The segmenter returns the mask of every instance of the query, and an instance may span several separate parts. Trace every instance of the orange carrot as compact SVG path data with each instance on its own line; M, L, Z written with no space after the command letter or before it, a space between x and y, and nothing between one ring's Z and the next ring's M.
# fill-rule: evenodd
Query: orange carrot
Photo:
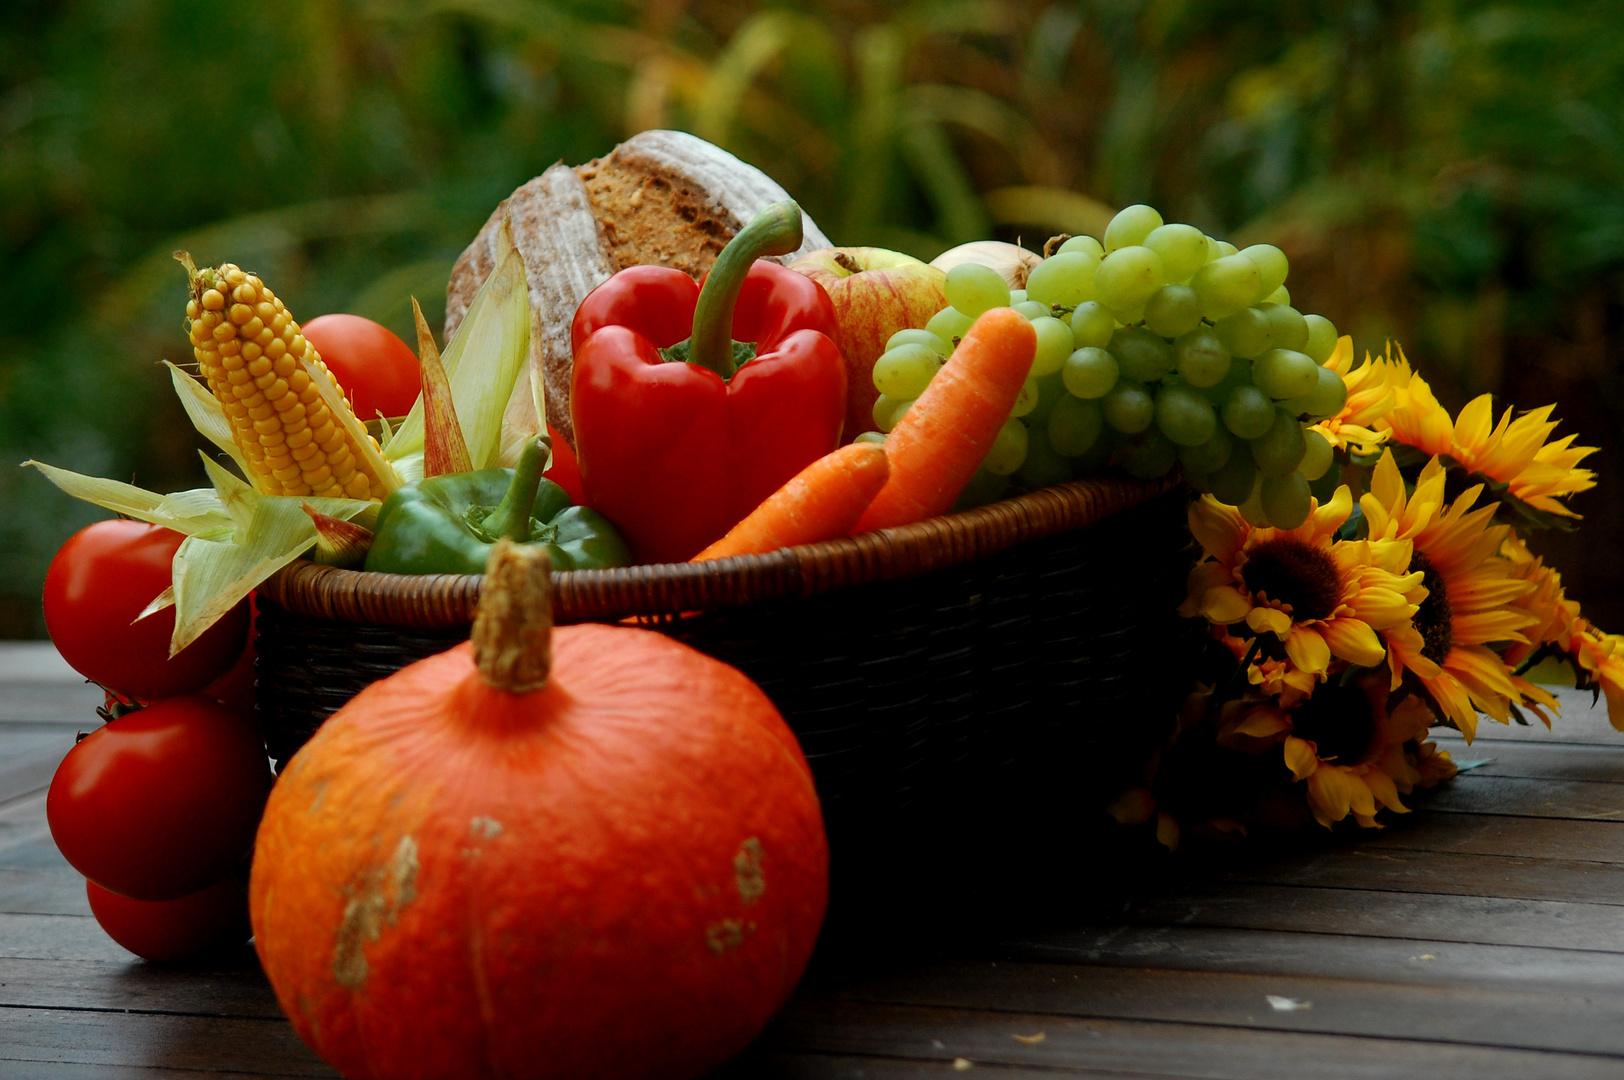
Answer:
M692 558L696 561L772 551L784 547L839 538L849 535L856 520L886 481L889 470L885 448L873 443L857 443L837 449L812 463L778 489L720 539Z
M1027 319L1010 308L996 308L980 316L963 337L956 350L890 432L884 443L890 466L890 479L857 521L855 533L913 523L947 511L977 470L1009 416L1030 370L1036 347L1036 336Z

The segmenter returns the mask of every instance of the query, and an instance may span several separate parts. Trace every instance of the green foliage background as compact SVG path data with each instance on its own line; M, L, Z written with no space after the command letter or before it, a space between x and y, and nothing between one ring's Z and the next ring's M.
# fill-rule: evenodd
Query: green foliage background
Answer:
M678 125L720 143L775 175L839 243L888 246L924 255L988 234L1037 242L1053 231L1097 230L1115 207L1138 200L1239 243L1270 240L1293 257L1292 295L1374 349L1398 338L1453 408L1486 389L1526 407L1556 399L1567 427L1604 446L1602 487L1578 501L1588 520L1583 534L1541 538L1594 616L1624 626L1620 420L1620 326L1624 297L1624 36L1610 0L1241 3L1231 0L919 1L901 4L462 0L310 1L224 7L187 0L22 1L0 17L0 462L32 457L161 489L198 485L196 446L156 361L187 358L180 325L184 281L171 250L256 267L302 316L350 309L407 331L412 293L435 315L452 261L501 197L555 160L586 161L640 128ZM53 547L96 512L67 501L36 475L0 469L0 637L38 633L38 585Z

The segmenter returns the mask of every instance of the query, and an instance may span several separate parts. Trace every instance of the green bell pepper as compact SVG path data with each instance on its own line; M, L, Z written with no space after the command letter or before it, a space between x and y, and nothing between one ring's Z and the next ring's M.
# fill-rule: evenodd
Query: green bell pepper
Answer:
M374 537L364 565L365 570L404 574L483 574L492 547L500 537L542 545L556 570L588 569L624 566L629 562L629 551L613 526L595 510L572 505L562 487L542 477L548 444L538 439L525 448L516 469L494 468L437 476L401 486L385 500L378 513Z

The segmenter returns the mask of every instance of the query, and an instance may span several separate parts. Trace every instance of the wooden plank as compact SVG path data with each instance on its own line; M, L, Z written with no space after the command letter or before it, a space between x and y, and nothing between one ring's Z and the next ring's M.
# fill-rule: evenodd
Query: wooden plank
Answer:
M1500 724L1486 717L1480 717L1473 745L1484 742L1587 743L1616 748L1620 745L1620 735L1609 722L1605 701L1593 704L1590 694L1576 691L1569 687L1548 687L1561 703L1561 714L1553 719L1552 729L1548 729L1533 716L1529 725ZM1436 732L1439 738L1459 739L1457 735L1442 728Z
M1574 949L1624 954L1624 909L1614 906L1485 897L1442 896L1370 890L1231 884L1198 886L1136 904L1128 913L1127 920L1138 925L1192 925L1314 933L1343 933L1357 936Z
M1329 933L1244 930L1196 926L1129 926L1110 924L1047 932L1006 940L992 954L999 959L1164 968L1171 970L1254 973L1309 977L1330 974L1343 978L1448 988L1458 985L1492 985L1532 994L1552 990L1580 993L1616 992L1624 979L1616 955L1589 951L1366 937Z
M1325 853L1312 853L1214 874L1213 881L1277 884L1572 902L1624 906L1624 865L1539 858L1348 848ZM1624 849L1624 829L1620 829L1620 847Z
M69 729L75 728L90 729L101 723L94 710L106 700L100 689L83 681L63 682L37 680L11 681L0 679L4 692L0 696L0 732L5 732L17 725L48 724Z
M49 961L92 961L123 965L138 961L105 935L88 911L82 915L0 913L0 940L7 958Z
M89 915L84 880L64 863L57 867L26 868L0 867L0 913L48 915Z
M83 678L68 665L49 641L14 641L0 643L0 685L39 682L73 685L83 685Z
M42 789L0 805L0 865L11 866L62 863L51 839L45 813L46 793Z
M4 1063L58 1062L121 1067L131 1072L149 1068L306 1077L337 1076L303 1045L285 1022L140 1013L10 1008L0 1010L0 1029L5 1032L0 1048L0 1075L12 1075ZM25 1065L16 1067L15 1073L26 1076Z
M29 1061L18 1066L17 1080L131 1080L132 1070L123 1065L100 1065L76 1062L57 1062ZM222 1072L213 1068L197 1069L156 1068L143 1066L134 1075L137 1080L264 1080L268 1078L304 1076L308 1074L279 1072ZM6 1063L4 1048L0 1046L0 1067ZM3 1071L0 1075L10 1079L15 1074Z
M1459 814L1422 812L1399 819L1384 830L1362 834L1355 842L1365 850L1406 849L1488 855L1515 856L1535 852L1553 858L1614 864L1624 862L1624 830L1619 823L1501 816L1489 814Z
M949 1063L869 1056L813 1053L790 1054L761 1052L747 1054L710 1076L708 1080L759 1080L764 1076L776 1080L918 1080L922 1077L961 1076ZM1124 1080L1153 1076L1142 1071L1123 1072L1077 1067L1017 1067L983 1062L971 1063L966 1059L963 1074L976 1080L990 1076L999 1080L1051 1080L1058 1076L1085 1076L1102 1080Z
M1624 784L1579 781L1541 780L1487 775L1481 776L1468 772L1417 799L1415 803L1430 810L1457 813L1482 813L1520 817L1533 817L1624 822Z
M772 1050L912 1059L940 1063L935 1070L920 1069L910 1075L942 1075L956 1057L972 1062L971 1078L982 1065L1009 1065L1066 1070L1080 1068L1153 1077L1189 1077L1204 1080L1331 1080L1393 1076L1472 1076L1476 1080L1580 1080L1617 1080L1621 1066L1616 1058L1445 1044L1189 1024L1068 1017L1010 1011L992 1012L853 1001L817 1000L794 1004L770 1029L761 1046ZM1040 1035L1041 1041L1020 1042L1016 1037Z
M0 1006L164 1013L271 1020L281 1020L283 1015L251 949L245 948L231 961L216 961L208 966L171 967L145 963L126 953L118 962L0 958ZM95 926L85 926L86 932L99 933Z
M1624 782L1624 737L1619 737L1619 746L1607 747L1579 744L1521 742L1477 743L1469 747L1458 740L1446 748L1458 762L1483 762L1469 770L1472 777L1499 776L1540 779L1592 781L1619 784Z
M35 725L19 726L17 733L6 731L4 756L0 758L0 805L47 788L58 765L74 744L73 731L63 727L43 727Z
M1434 986L1353 980L1340 977L1030 963L960 961L863 981L839 995L856 1001L1219 1026L1575 1052L1624 1057L1624 1000L1600 1000L1588 993L1547 991L1533 996L1516 988L1456 985L1443 991ZM1284 1010L1270 1005L1271 997L1298 1004Z

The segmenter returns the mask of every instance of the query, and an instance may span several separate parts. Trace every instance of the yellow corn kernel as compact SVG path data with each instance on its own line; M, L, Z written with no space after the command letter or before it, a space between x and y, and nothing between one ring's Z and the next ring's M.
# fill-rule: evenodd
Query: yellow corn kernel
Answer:
M331 395L348 414L352 410L315 349L305 338L286 307L258 277L233 264L198 270L185 258L192 290L187 302L188 336L204 381L219 400L257 489L276 494L381 498L386 489L354 442L350 421L336 419L313 378L328 380Z

